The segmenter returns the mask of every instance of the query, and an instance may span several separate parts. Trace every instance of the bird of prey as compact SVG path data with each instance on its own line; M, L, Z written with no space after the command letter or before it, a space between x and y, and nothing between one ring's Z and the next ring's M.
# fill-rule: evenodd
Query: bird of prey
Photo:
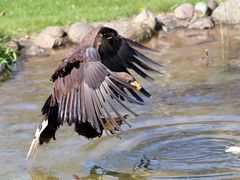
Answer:
M135 116L138 115L126 106L126 102L143 105L145 101L140 97L140 93L148 97L151 96L130 73L129 70L133 70L140 76L148 80L154 80L145 72L151 72L162 75L158 69L164 67L141 53L142 52L155 53L159 52L143 46L129 39L125 38L120 35L113 29L101 26L93 28L83 39L76 48L67 55L62 61L51 77L53 84L53 92L47 99L42 108L42 120L36 131L35 135L28 153L27 158L30 156L34 157L38 145L48 143L51 139L55 139L55 134L58 128L66 122L70 127L74 123L76 133L87 138L101 137L104 130L107 134L111 133L114 134L118 131L121 131L121 123L129 124L126 120L126 116L122 115L117 108L117 104L125 109ZM111 114L115 113L116 117Z

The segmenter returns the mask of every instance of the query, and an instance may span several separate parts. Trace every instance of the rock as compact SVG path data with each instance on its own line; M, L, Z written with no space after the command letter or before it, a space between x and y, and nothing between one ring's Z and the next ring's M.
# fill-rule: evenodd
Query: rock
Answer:
M30 40L25 38L20 38L18 41L18 43L20 47L20 49L25 48L30 48L33 44L34 43Z
M188 27L190 29L209 29L214 27L214 24L212 20L210 19L212 18L204 17L199 19L198 19L191 23Z
M94 27L99 26L103 26L115 29L118 33L119 34L123 36L125 36L125 34L123 33L127 32L128 27L129 25L129 21L131 20L122 20L124 19L110 22L98 22L93 24Z
M11 48L12 49L16 52L20 49L19 45L17 41L10 39L12 40L10 40L5 43L7 47Z
M218 3L214 0L209 0L208 5L207 3L208 8L212 10L213 11L218 7Z
M66 35L62 28L57 26L51 26L46 28L41 32L41 33L37 35L34 41L34 44L42 48L52 48L60 46L66 43Z
M25 54L25 55L29 56L33 56L42 55L44 53L44 49L42 49L42 48L35 45L32 45L30 48L26 49Z
M64 32L68 34L69 30L71 26L70 25L66 25L62 27Z
M194 12L194 8L192 4L188 3L185 3L176 8L174 14L176 18L183 19L189 18L193 16Z
M154 15L151 11L145 10L144 11L138 14L133 20L134 23L137 24L141 25L143 24L147 25L150 29L154 29L156 24L155 16Z
M116 21L104 23L95 23L94 26L98 26L100 25L108 27L113 28L121 35L127 38L131 39L135 41L141 41L149 39L160 30L164 30L166 31L167 29L161 21L151 12L147 10L144 10L134 18L132 19L123 19Z
M63 29L61 27L57 26L51 26L46 28L40 33L42 33L47 34L53 37L58 37L56 38L63 37L64 33Z
M179 19L175 17L173 13L164 13L166 14L161 14L157 16L157 19L162 22L166 26L168 30L173 29L175 29L181 27L187 27L189 24L189 20L187 19Z
M166 31L166 28L162 22L157 19L155 15L151 12L147 10L144 10L134 18L132 20L126 19L124 21L124 19L112 22L104 23L96 23L95 26L103 25L104 26L108 27L113 28L121 35L125 37L139 42L140 41L146 40L150 38L157 32L160 30L165 29Z
M68 31L68 35L70 40L74 43L79 43L83 38L92 28L93 27L85 23L76 23L72 25L71 26Z
M130 22L129 22L127 27L123 33L126 37L136 41L140 41L148 39L152 37L152 36L161 25L153 14L153 13L147 10L145 10L138 15Z
M55 38L49 35L43 34L39 34L41 35L38 35L34 42L34 44L40 47L45 48L51 48L62 45L62 43L63 39L61 38Z
M201 16L205 16L206 12L207 12L207 8L208 8L206 3L202 2L200 2L196 3L196 5L194 7L195 11L198 12L199 15Z
M218 21L225 23L234 24L240 23L240 1L238 0L227 0L229 1L225 1L218 6L213 12L212 17Z

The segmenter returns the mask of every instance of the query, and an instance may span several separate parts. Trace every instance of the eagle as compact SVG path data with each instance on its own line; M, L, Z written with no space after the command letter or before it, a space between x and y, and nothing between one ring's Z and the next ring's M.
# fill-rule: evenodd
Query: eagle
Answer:
M140 95L141 94L147 97L151 97L150 93L142 87L142 86L132 75L130 71L133 71L141 77L148 80L155 80L146 72L152 72L162 76L160 69L165 67L146 56L142 53L160 53L144 46L120 35L113 29L101 26L94 28L88 32L81 42L68 54L63 59L52 75L51 80L53 83L53 92L47 99L41 110L42 114L41 122L37 129L26 159L30 156L34 157L38 146L48 142L52 139L56 140L55 135L58 128L66 122L70 127L74 123L74 130L80 135L90 139L97 137L101 137L104 131L108 134L114 134L118 131L122 131L121 124L125 124L130 125L126 119L128 115L122 115L118 110L121 106L126 110L135 116L139 115L126 106L126 102L144 105L144 102Z

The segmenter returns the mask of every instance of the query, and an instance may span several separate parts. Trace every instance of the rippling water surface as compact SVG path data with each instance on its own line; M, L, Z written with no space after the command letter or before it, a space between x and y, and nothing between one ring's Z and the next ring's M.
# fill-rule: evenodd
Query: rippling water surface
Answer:
M240 146L240 74L238 70L234 70L225 65L228 61L240 58L240 44L238 32L228 30L228 42L222 47L218 31L204 31L199 34L194 33L186 34L182 31L175 33L160 34L160 38L155 38L145 45L158 49L163 53L155 58L160 63L168 67L165 78L159 78L153 83L141 81L152 94L152 99L146 99L146 107L129 105L142 116L130 120L132 128L124 127L124 131L119 138L112 136L106 136L90 141L75 134L72 127L61 127L57 133L57 140L47 145L40 147L35 160L25 161L25 157L40 119L40 109L45 99L51 91L51 84L48 79L61 58L68 50L59 50L49 57L41 58L32 58L24 63L24 68L12 79L0 86L0 148L0 179L136 179L219 179L240 178L240 156L225 152L228 146ZM209 66L202 59L206 48L209 53Z

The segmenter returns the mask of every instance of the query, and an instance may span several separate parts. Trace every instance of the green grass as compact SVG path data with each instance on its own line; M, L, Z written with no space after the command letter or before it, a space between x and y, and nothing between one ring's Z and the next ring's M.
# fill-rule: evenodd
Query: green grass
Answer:
M0 0L0 13L5 12L5 16L0 16L0 32L10 36L20 36L27 33L32 32L38 31L48 26L53 25L61 25L70 24L76 22L88 22L105 21L127 17L135 15L140 12L140 8L145 8L150 10L156 13L159 12L165 12L171 10L178 5L184 2L188 2L195 3L200 0L55 0Z

